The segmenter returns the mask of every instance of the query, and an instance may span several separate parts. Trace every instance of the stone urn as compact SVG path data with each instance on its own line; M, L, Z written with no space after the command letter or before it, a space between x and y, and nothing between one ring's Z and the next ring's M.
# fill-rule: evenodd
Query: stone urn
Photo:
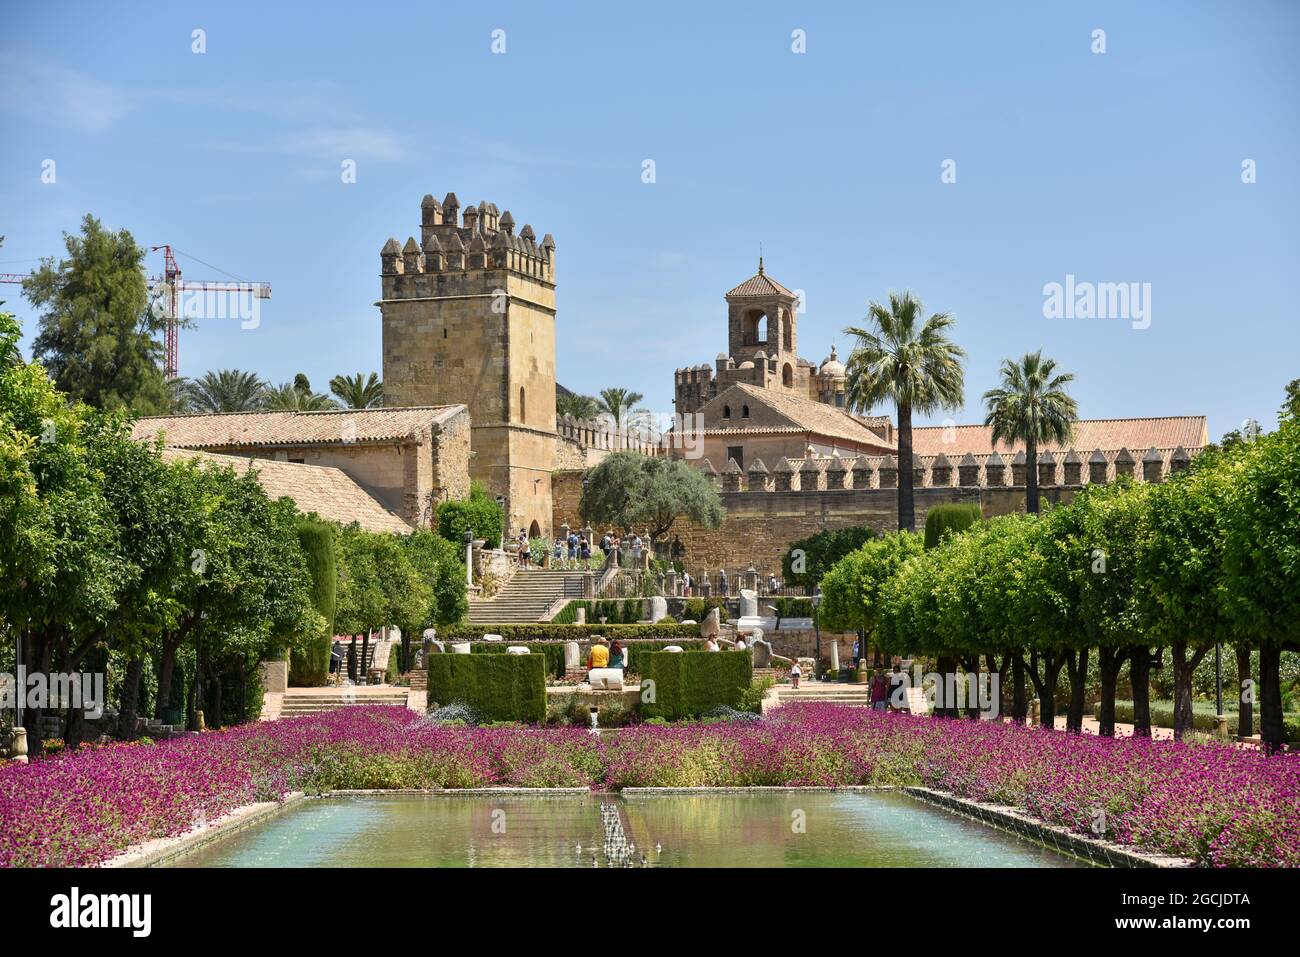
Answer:
M860 664L856 671L854 679L855 683L860 684L867 684L869 679L868 671L865 664Z
M18 763L28 763L27 730L22 727L12 727L11 732L9 750L11 760Z

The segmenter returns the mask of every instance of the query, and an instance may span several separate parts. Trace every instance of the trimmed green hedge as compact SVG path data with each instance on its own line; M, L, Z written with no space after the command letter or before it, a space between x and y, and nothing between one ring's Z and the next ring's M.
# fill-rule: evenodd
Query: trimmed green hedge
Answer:
M976 504L945 503L934 506L927 512L924 535L924 548L929 549L937 547L945 532L959 533L982 520L982 512L980 506Z
M506 642L524 644L534 641L556 641L583 640L597 635L620 640L643 638L652 639L690 639L699 637L699 626L675 624L638 625L590 624L584 625L541 623L522 624L488 624L460 625L439 630L437 638L448 642L481 640L486 633L500 634Z
M641 701L641 717L679 720L699 716L720 705L738 708L742 705L744 692L752 685L752 658L747 651L735 652L701 652L689 653L649 652L640 657L640 673L644 689L646 681L654 681L654 701Z
M1212 704L1204 702L1193 702L1193 725L1196 730L1212 734L1215 729L1216 715ZM1174 727L1174 709L1172 701L1151 700L1150 705L1151 722L1154 727L1170 728ZM1300 742L1300 713L1286 713L1284 717L1283 739L1292 742ZM1134 717L1132 701L1116 701L1116 722L1131 724ZM1227 713L1229 732L1233 737L1237 734L1238 712L1230 709ZM1259 734L1260 726L1259 707L1255 707L1253 715L1253 731Z
M546 662L546 674L561 678L566 675L564 642L512 642L509 644L520 644L530 649L530 654L543 656ZM504 642L476 642L471 645L471 653L504 653L509 645Z
M600 624L599 619L604 616L610 624L635 624L645 617L645 598L633 599L572 600L551 619L551 624L571 624L575 621L578 608L587 608L587 624Z
M546 658L541 655L471 654L432 654L428 658L428 698L431 707L461 701L472 707L483 721L519 721L539 723L544 721L546 710Z

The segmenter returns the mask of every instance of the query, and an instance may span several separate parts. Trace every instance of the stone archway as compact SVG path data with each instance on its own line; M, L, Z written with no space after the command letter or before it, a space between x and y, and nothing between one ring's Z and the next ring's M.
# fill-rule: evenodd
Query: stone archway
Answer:
M530 539L541 538L541 532L539 524L535 519L531 523L528 534Z

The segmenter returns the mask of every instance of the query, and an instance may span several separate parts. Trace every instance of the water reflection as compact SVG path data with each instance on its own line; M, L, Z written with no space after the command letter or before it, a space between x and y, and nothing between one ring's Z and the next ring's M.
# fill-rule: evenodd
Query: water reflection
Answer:
M1077 867L1077 862L1034 844L929 806L900 793L770 792L760 793L634 796L594 795L356 795L311 800L175 862L178 866L275 867L784 867L855 866L872 867Z

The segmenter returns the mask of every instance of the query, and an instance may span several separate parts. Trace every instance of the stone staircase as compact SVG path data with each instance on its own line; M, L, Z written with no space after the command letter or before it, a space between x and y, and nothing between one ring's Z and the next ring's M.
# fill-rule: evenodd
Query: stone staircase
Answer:
M531 569L520 569L491 599L470 599L469 604L468 621L475 624L532 623L543 620L554 604L561 598L581 598L585 572L572 572Z
M356 686L352 687L327 687L311 689L292 689L283 696L278 717L285 718L321 713L348 707L367 705L384 705L405 707L407 703L407 689L384 686Z
M803 701L830 702L855 706L870 707L870 684L827 682L819 682L805 678L801 683L801 687L797 691L788 685L778 686L778 693L781 704Z

